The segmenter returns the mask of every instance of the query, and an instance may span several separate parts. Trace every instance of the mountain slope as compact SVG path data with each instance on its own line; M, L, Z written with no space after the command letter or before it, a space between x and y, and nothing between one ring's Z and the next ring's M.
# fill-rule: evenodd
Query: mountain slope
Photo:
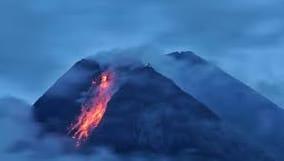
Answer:
M277 155L279 160L284 160L283 150L284 148L284 131L283 127L284 117L284 111L272 102L241 82L210 63L191 52L175 52L168 55L167 62L169 64L171 63L175 64L167 68L160 65L154 67L164 75L173 80L188 93L190 94L206 105L223 119L229 122L253 140L262 144L265 150L273 152L276 157Z
M100 67L96 62L85 59L78 62L58 80L56 81L54 85L49 88L46 93L45 93L34 103L34 107L33 112L34 110L36 120L46 123L46 129L51 131L55 131L66 132L66 129L74 119L74 115L80 113L80 109L81 103L77 100L82 97L83 92L87 91L91 83L92 79L100 74ZM49 121L45 120L49 119Z
M183 91L169 79L155 71L152 67L146 66L139 67L126 67L116 68L115 70L120 80L118 89L114 94L108 105L107 110L101 123L93 132L91 137L83 146L87 148L94 146L108 146L120 153L145 152L160 154L164 154L172 156L181 155L187 159L192 158L196 160L200 160L237 161L241 160L252 161L273 161L262 150L251 143L245 138L226 126L220 118L196 99ZM87 91L94 77L96 77L102 72L104 68L99 66L95 61L89 60L82 60L76 64L53 85L34 105L34 113L35 119L43 125L47 131L66 134L67 128L76 118L80 114L81 106L79 100L84 97L83 93Z

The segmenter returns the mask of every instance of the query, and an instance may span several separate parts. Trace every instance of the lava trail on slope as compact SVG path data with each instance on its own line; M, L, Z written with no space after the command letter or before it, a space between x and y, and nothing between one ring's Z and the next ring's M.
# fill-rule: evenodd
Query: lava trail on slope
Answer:
M72 133L72 138L76 140L76 144L77 148L82 142L83 141L87 140L90 135L90 134L100 123L103 117L107 107L107 105L113 93L114 77L114 73L109 71L106 71L101 74L98 80L99 81L94 80L89 90L89 97L82 103L81 112L76 121L73 125L72 123L68 133Z

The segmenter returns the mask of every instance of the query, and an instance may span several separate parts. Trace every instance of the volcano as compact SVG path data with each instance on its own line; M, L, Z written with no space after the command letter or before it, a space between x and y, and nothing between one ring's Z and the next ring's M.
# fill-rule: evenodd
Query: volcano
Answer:
M114 67L110 65L101 64L92 59L83 59L74 65L52 86L35 102L33 110L35 120L41 124L46 132L68 135L68 129L78 118L82 112L82 104L85 100L90 98L90 89L95 78L99 78L106 70L110 69L116 73L115 87L116 86L104 112L102 119L97 127L93 129L90 136L81 146L85 149L96 146L103 146L112 148L117 153L125 154L138 152L159 154L171 156L183 156L186 160L190 159L199 160L237 161L241 160L252 161L273 161L274 157L271 153L263 150L263 145L244 134L239 126L231 126L231 122L227 123L227 119L220 110L216 110L216 104L208 106L210 98L197 94L197 90L193 90L194 95L178 86L179 82L176 82L170 79L171 75L162 74L150 65L122 65ZM168 56L177 60L191 62L188 64L209 64L199 57L192 58L191 53L183 54L177 53L173 53Z

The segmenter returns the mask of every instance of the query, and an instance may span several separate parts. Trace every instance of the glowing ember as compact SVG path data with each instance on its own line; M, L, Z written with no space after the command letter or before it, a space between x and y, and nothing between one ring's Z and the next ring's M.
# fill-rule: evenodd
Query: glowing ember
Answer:
M112 73L108 72L104 72L100 77L99 84L96 84L96 81L93 81L92 84L91 91L93 95L92 98L83 104L81 113L78 118L75 124L71 126L70 131L68 132L73 133L73 138L76 139L76 146L80 146L81 142L86 140L89 136L93 129L94 129L98 126L102 119L106 110L107 104L108 103L110 99L112 94L113 78Z

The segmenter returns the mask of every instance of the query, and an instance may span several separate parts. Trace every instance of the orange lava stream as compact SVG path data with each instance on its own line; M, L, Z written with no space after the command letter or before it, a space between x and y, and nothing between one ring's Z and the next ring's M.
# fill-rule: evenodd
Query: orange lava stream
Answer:
M75 124L71 126L70 131L68 131L73 133L73 137L72 138L76 139L76 146L80 146L81 142L87 140L87 139L94 128L98 127L98 126L102 119L106 110L107 106L107 104L111 98L112 92L112 88L113 82L111 73L104 72L100 77L100 81L96 89L94 97L89 100L90 102L86 104L83 104L82 110Z

